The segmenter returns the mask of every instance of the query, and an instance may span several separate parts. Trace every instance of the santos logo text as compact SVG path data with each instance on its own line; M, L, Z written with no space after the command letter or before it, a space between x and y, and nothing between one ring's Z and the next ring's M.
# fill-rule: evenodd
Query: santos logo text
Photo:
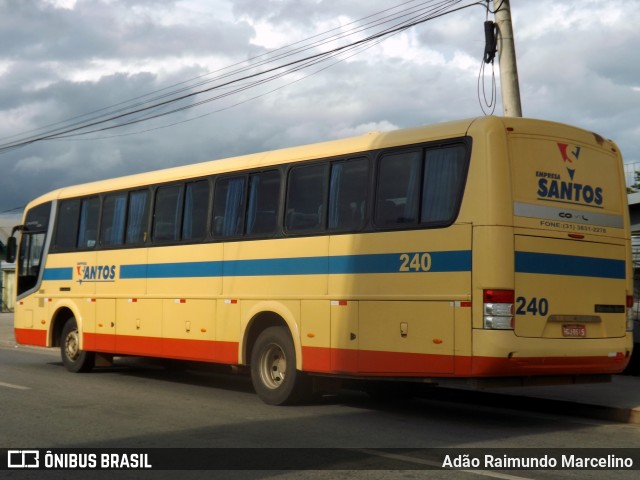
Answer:
M561 200L579 204L583 204L599 206L603 204L603 193L602 188L570 182L540 178L538 181L538 189L537 194L539 199Z

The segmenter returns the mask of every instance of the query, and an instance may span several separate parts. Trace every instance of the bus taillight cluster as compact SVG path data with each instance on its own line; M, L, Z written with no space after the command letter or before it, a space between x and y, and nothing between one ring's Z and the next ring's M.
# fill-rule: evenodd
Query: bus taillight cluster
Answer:
M485 329L498 329L505 330L514 328L514 308L515 294L513 290L503 290L485 289L483 292L483 302L484 320L483 325Z

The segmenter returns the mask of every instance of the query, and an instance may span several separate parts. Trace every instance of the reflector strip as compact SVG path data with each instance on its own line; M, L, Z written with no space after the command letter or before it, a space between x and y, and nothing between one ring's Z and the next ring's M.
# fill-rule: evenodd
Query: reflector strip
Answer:
M472 306L472 302L470 301L453 301L455 302L450 302L450 304L452 307L459 308L469 308Z
M514 215L518 216L543 219L558 222L567 222L568 215L571 223L576 223L616 228L623 228L624 224L622 215L600 213L589 211L588 214L583 210L575 209L571 209L564 206L560 207L546 206L518 202L514 202Z

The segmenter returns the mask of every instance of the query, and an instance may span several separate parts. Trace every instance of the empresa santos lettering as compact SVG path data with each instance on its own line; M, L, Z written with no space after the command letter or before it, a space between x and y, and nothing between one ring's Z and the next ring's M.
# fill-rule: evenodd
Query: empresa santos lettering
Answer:
M600 187L594 187L590 185L586 185L554 179L543 178L539 178L537 194L539 199L550 199L567 201L573 203L601 206L603 202L603 189Z

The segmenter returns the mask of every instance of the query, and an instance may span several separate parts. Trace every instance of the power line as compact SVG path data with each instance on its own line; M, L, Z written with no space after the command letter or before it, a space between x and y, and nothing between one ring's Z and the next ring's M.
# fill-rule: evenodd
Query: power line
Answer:
M16 211L20 211L25 209L26 205L22 205L24 206L16 207L2 211L0 211L0 215Z
M351 29L334 34L330 33L344 28L339 27L253 58L257 61L240 68L232 68L248 62L240 62L207 74L107 107L22 134L42 131L37 135L26 136L12 142L0 144L0 154L43 140L66 139L123 127L155 119L197 107L247 90L281 78L304 69L309 68L359 48L366 49L368 44L377 43L419 24L482 3L478 1L454 8L463 0L447 0L422 2L395 13L388 12L416 2L412 0L368 16L346 25L357 25ZM362 39L325 51L266 68L258 72L248 73L253 70L293 56L363 32L371 28L383 28ZM197 96L215 92L227 88L232 89L198 101L191 101ZM213 73L221 73L215 78L193 82ZM195 92L192 88L207 86ZM369 20L363 24L358 24L363 20ZM168 91L177 86L181 88ZM173 105L171 110L165 109ZM206 85L217 82L212 86Z
M411 7L415 10L404 11L392 20L397 19L419 11L418 8L429 4L432 9L427 16L423 14L412 18L394 29L388 29L359 41L338 48L265 70L259 73L242 77L208 88L149 105L143 103L133 104L134 110L129 107L110 112L110 116L103 116L95 117L84 122L77 122L66 126L62 129L57 129L44 134L0 146L0 152L20 147L37 141L74 136L69 134L117 120L142 112L146 112L193 97L197 95L218 89L293 65L304 63L310 60L327 58L343 50L374 39L401 31L423 22L453 11L446 8L461 1L435 2L423 2L417 6ZM160 117L198 106L231 95L223 94L197 103L180 107L161 114L143 116L136 120L129 120L95 130L80 132L81 135L120 127ZM298 69L296 68L283 74L274 76L264 81L273 80ZM302 50L296 49L293 53L287 52L276 57L280 59ZM381 20L377 20L378 24L383 24L389 21L387 16ZM249 88L265 82L261 81L249 85ZM237 93L246 89L242 87L230 93ZM166 98L169 94L154 98L154 100ZM215 79L225 78L231 74L225 74ZM310 46L304 46L303 50L309 50ZM360 32L366 27L358 27ZM330 41L336 38L330 37ZM317 46L317 42L311 46ZM186 91L182 89L177 92Z
M356 25L363 20L366 20L408 4L415 3L417 0L410 0L399 5L368 16L350 23L313 36L308 38L251 58L190 79L141 96L136 97L95 111L73 117L67 120L58 122L5 138L5 140L14 137L43 130L58 125L62 125L66 127L83 124L82 122L72 123L66 126L70 121L88 117L86 121L90 121L102 118L105 115L91 116L102 112L112 114L141 106L150 101L157 101L214 81L234 75L307 50L321 46L349 35L355 34L369 27L377 25L381 21L390 16L384 17L358 26L354 29L345 31L337 35L328 36L331 32L343 30L344 26ZM229 71L219 76L193 84L191 82L216 73L224 72ZM188 86L154 97L154 95L182 85ZM234 67L247 64L247 66L236 70L230 70ZM420 8L424 3L410 8ZM25 142L29 138L23 138L20 142ZM310 39L318 39L313 42L309 43ZM291 49L296 44L301 46ZM120 109L114 110L115 107L123 107ZM55 128L48 133L56 132ZM253 61L263 59L256 63Z
M140 134L158 130L197 120L207 116L227 110L265 96L282 89L288 86L306 79L323 71L358 54L362 51L381 43L385 39L381 39L369 45L364 45L364 47L348 56L340 59L331 64L317 70L309 74L263 93L235 103L195 117L143 130L132 132L99 137L84 138L77 138L77 135L71 135L56 138L52 140L81 140L90 141L98 139L106 139ZM101 129L91 132L84 133L96 133L105 129Z

